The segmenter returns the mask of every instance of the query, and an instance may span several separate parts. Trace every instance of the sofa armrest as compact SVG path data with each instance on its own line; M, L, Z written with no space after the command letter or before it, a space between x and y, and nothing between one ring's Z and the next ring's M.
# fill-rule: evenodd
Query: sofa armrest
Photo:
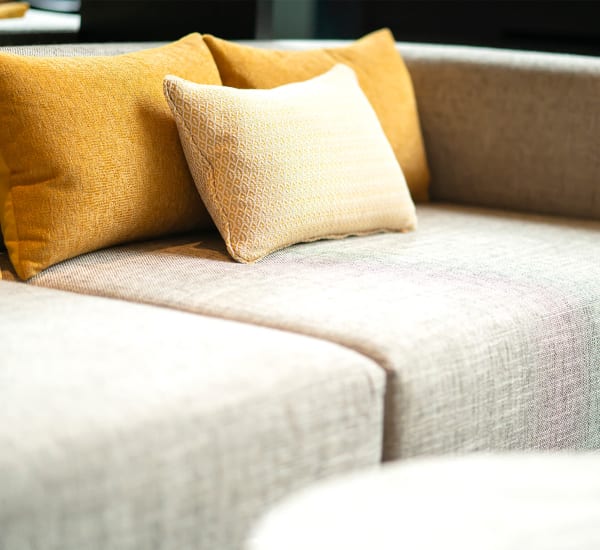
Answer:
M547 214L600 219L600 59L582 56L447 46L398 44L413 78L432 175L431 199Z

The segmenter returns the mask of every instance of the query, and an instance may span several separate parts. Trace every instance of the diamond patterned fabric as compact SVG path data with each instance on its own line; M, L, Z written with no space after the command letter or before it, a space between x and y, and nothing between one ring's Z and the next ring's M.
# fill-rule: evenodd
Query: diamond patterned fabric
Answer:
M244 263L258 260L272 252L295 243L385 231L402 231L414 228L416 220L414 207L401 169L372 108L359 86L353 71L344 65L338 65L325 74L305 82L285 85L271 90L241 90L225 87L194 84L175 77L165 79L165 93L175 117L183 146L195 183L233 258Z

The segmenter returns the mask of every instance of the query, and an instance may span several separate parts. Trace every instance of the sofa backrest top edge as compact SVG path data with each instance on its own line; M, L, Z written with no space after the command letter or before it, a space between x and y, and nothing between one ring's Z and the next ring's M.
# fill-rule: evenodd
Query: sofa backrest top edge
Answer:
M435 44L411 42L397 42L397 48L410 64L413 59L421 62L432 61L456 61L504 65L519 65L525 67L546 66L550 64L560 70L583 69L600 70L600 57L596 57L576 54L503 49L486 47L445 44ZM161 46L167 42L111 42L107 43L91 43L8 46L0 47L0 52L5 52L23 55L65 56L74 56L113 55ZM286 50L303 50L327 47L338 47L352 44L352 40L256 40L238 41L238 43L263 48Z

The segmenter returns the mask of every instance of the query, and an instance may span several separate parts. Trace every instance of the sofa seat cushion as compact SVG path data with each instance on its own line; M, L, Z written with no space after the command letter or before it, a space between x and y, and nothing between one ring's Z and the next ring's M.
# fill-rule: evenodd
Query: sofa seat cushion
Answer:
M0 549L42 548L46 550L145 549L238 549L251 523L275 501L297 487L335 473L376 464L380 461L384 377L380 368L362 355L322 340L172 310L45 289L0 280L1 337L0 388Z
M156 304L314 335L353 348L377 361L388 373L384 457L389 458L479 449L564 448L600 447L600 223L437 204L418 207L420 230L409 234L387 234L298 245L276 253L255 265L239 265L230 260L220 239L208 235L134 245L93 253L58 265L33 279L32 283Z

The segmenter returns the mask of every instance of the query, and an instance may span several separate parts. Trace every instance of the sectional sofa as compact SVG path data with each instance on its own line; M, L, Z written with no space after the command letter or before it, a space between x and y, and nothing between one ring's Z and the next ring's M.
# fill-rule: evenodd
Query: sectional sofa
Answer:
M5 549L239 549L253 522L271 505L294 490L331 475L405 458L486 450L545 449L596 450L600 448L600 60L578 56L397 43L412 77L431 177L428 202L417 202L418 230L297 244L250 264L233 263L218 232L209 229L114 246L66 259L22 282L5 252L0 253L2 276L0 283L0 548ZM22 47L2 50L29 56L114 55L156 46L150 43ZM342 46L346 43L278 41L251 44L261 48L289 50Z

